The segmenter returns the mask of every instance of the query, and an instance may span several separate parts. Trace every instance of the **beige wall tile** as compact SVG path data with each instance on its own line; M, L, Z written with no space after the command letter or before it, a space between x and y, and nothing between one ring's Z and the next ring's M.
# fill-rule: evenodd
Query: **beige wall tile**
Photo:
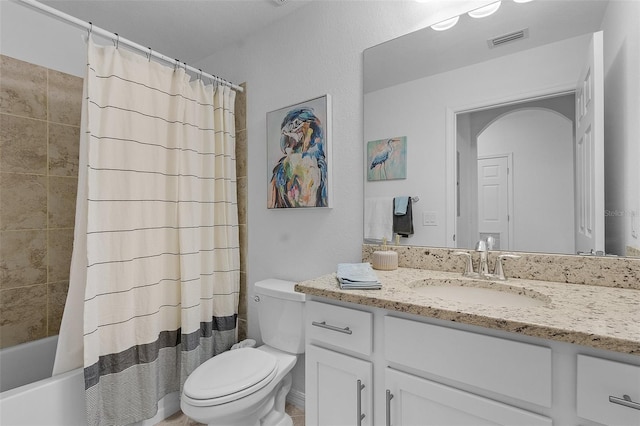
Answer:
M4 114L0 114L0 171L7 172L11 172L41 174L46 174L47 164L47 127L46 122L38 120Z
M61 123L76 126L80 126L83 78L52 70L48 70L48 102L49 120L55 123Z
M50 123L48 133L48 162L49 174L59 176L77 177L78 173L80 128L73 126Z
M70 267L73 244L73 229L50 229L48 232L48 281L52 282L68 280L69 276Z
M39 229L46 228L47 206L47 180L45 176L0 172L0 198L2 201L0 204L0 230Z
M240 278L240 285L239 304L238 317L243 320L247 320L247 292L246 273L241 271Z
M37 284L44 284L47 280L47 236L45 230L35 230L31 231L8 231L0 232L0 289L12 288Z
M46 109L47 105L46 97L47 77L47 72L45 68L9 57L4 55L0 55L0 112L40 119L46 119L47 115Z
M47 298L46 289L46 285L41 285L12 289L6 289L0 290L0 348L7 347L41 338L46 337L47 308L46 304Z
M240 270L246 272L247 270L246 262L248 249L248 244L247 225L239 225L240 252Z
M48 228L73 228L75 221L75 208L78 179L73 177L63 177L49 176L49 182L48 205Z
M247 96L246 83L243 83L239 85L244 88L244 92L236 92L235 107L235 123L236 133L240 130L246 129L246 116L247 104L246 100Z
M238 224L247 224L247 208L248 180L245 176L237 179L237 189L238 211ZM266 205L266 199L265 202Z
M238 319L238 341L241 341L247 338L247 322L246 320Z
M47 305L48 309L47 334L49 336L55 335L59 333L63 313L69 286L69 281L59 281L61 282L48 283L47 288Z
M247 142L247 133L246 129L244 130L237 131L236 136L236 175L238 178L243 177L247 177L247 159L248 155Z

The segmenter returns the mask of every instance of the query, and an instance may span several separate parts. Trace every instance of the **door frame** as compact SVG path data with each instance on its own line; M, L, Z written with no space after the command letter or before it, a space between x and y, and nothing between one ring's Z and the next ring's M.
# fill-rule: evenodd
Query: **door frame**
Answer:
M461 114L526 102L576 93L576 81L568 81L562 84L509 96L486 100L476 103L446 107L445 156L445 218L446 248L457 248L457 223L456 168L457 142L457 115Z

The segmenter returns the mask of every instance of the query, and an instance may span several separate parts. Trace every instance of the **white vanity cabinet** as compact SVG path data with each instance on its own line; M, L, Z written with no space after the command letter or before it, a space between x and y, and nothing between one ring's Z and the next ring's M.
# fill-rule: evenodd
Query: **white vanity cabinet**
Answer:
M577 407L578 415L582 418L608 425L640 425L640 366L616 362L591 356L577 355Z
M551 419L501 402L417 376L418 375L467 386L479 393L488 392L495 395L513 398L542 407L550 408L552 403L551 350L545 347L523 343L385 315L384 320L384 347L385 359L389 367L385 372L385 416L391 416L388 423L396 426L457 424L478 425L551 425ZM416 374L409 374L397 370L407 370Z
M449 425L609 425L640 426L640 412L636 404L640 399L640 357L468 325L311 296L307 301L306 334L306 422L308 426L377 425L410 426Z
M306 347L305 364L306 386L305 422L306 426L374 425L373 418L373 363L367 359L372 352L372 342L373 334L371 313L317 302L309 301L306 305Z
M385 372L385 425L410 426L475 425L473 426L494 425L517 426L552 425L551 419L486 398L393 369L387 368Z

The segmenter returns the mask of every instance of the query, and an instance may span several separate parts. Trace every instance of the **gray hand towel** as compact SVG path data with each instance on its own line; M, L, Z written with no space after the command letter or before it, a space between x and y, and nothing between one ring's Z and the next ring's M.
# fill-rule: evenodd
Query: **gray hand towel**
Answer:
M412 201L411 197L408 197L406 213L402 215L393 214L393 232L398 234L404 237L408 237L414 233L412 213ZM393 202L392 208L395 214L395 197Z

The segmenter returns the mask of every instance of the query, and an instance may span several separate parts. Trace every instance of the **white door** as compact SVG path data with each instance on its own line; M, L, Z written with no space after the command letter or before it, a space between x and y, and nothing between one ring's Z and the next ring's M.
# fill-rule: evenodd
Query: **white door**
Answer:
M386 413L390 421L386 423L395 426L459 426L466 425L470 426L499 425L519 426L552 425L551 419L501 403L392 369L388 367L385 371L386 388L389 392L386 407ZM377 420L376 424L386 424Z
M307 345L305 360L306 386L306 394L305 425L312 426L373 425L373 408L372 399L373 393L372 366L370 362L311 345Z
M578 252L604 251L604 94L603 71L603 34L601 30L593 34L586 63L579 78L576 91L576 146L575 151L576 163L576 248Z
M510 173L511 163L509 155L478 158L478 223L479 239L485 240L489 236L494 236L496 243L494 250L507 250L511 249L512 232L510 232L511 209L510 204L510 186L511 182Z

